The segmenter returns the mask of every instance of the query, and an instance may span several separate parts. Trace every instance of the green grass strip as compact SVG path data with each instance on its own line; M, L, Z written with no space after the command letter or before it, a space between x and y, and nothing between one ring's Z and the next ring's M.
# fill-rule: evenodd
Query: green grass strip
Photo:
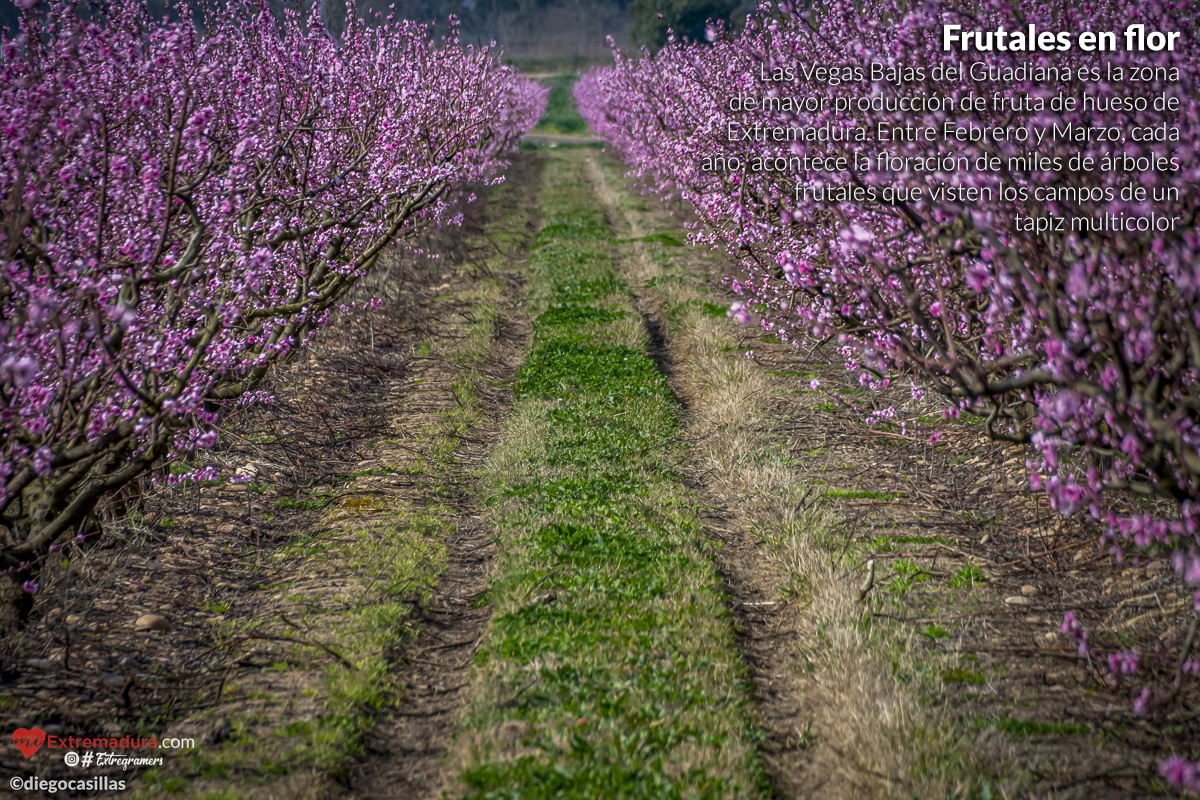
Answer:
M582 136L588 134L588 125L576 109L572 93L572 89L577 79L577 75L573 73L562 73L543 79L543 83L550 86L551 90L545 114L534 129L535 133Z
M707 540L696 514L697 500L680 481L679 407L652 361L641 350L613 343L606 331L631 313L627 291L617 277L606 248L613 238L602 213L579 178L580 158L556 159L547 166L540 206L545 223L531 251L530 300L544 312L535 323L535 343L516 379L517 398L506 432L486 474L487 502L503 548L490 594L496 610L473 675L473 706L456 741L460 796L482 800L708 798L768 797L769 787L753 746L757 736L747 685Z

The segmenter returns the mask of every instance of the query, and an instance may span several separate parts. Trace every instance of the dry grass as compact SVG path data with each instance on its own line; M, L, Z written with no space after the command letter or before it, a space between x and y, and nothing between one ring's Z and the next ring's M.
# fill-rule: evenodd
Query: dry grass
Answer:
M494 491L508 481L532 480L538 473L538 465L545 461L544 419L547 412L556 404L540 398L528 396L515 403L501 427L501 434L481 472L481 484L485 490Z
M689 309L672 329L671 349L679 390L686 398L694 419L693 430L700 438L700 457L708 491L723 504L736 510L737 528L754 531L783 569L788 583L779 588L801 600L797 656L811 667L803 676L803 694L810 702L813 741L806 771L808 787L826 797L908 797L916 789L921 797L947 796L946 787L913 782L915 766L936 756L946 743L920 734L936 727L926 708L893 676L910 672L920 650L909 641L864 625L865 609L857 597L861 576L846 568L828 546L837 517L820 503L800 504L809 487L772 440L763 412L765 404L778 389L767 375L729 350L734 343L731 326ZM672 290L671 307L687 299L685 287Z

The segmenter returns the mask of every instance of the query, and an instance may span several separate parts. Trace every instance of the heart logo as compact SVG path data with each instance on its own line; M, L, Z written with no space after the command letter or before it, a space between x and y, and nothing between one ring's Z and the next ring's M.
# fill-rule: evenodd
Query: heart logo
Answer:
M42 729L38 728L31 729L19 728L13 733L13 741L26 758L31 758L45 741L46 735Z

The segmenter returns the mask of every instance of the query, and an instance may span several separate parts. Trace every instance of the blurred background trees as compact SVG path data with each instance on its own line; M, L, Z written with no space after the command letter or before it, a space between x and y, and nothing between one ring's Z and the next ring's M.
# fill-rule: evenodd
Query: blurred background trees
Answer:
M463 42L486 42L494 40L501 44L509 58L557 61L546 69L551 72L565 66L579 67L608 60L609 53L605 38L611 36L623 47L645 45L655 52L666 42L668 29L703 42L706 21L710 18L736 22L754 8L751 0L358 0L360 16L378 15L423 21L443 30L451 13L460 20ZM326 0L323 11L327 29L338 33L344 26L345 7L342 0ZM19 15L13 0L0 0L0 25L15 29ZM293 8L311 9L318 0L267 0L274 9ZM178 3L174 0L150 0L150 5L167 16ZM82 7L103 10L108 0L83 0ZM193 7L205 6L209 0L190 0ZM62 0L40 0L47 4Z
M628 6L627 11L630 21L630 37L634 44L647 46L653 53L666 44L669 30L696 41L704 41L706 25L709 19L736 23L737 19L753 10L753 5L735 0L632 0Z

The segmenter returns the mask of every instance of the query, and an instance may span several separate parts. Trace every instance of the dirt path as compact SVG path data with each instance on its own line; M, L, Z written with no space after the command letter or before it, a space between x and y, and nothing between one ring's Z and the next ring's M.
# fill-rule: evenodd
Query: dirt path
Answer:
M479 602L488 585L488 569L494 546L491 530L484 524L475 505L471 467L485 459L491 443L497 439L500 419L511 404L512 392L508 385L522 360L530 338L529 322L515 314L510 300L506 316L500 319L493 352L480 369L495 382L484 389L479 423L471 427L455 454L454 463L440 476L437 497L422 499L449 505L457 522L454 535L444 543L449 551L447 567L431 597L413 609L414 619L422 626L415 639L395 655L397 678L405 690L404 700L386 712L384 719L368 735L363 759L352 771L353 798L438 798L446 781L442 759L466 705L471 665L481 637L491 615L491 607ZM397 420L399 427L416 427L401 414ZM444 397L439 411L449 410L454 401Z
M471 371L487 380L479 383L478 413L429 492L420 502L442 504L452 508L457 527L447 542L447 566L431 596L412 610L420 628L414 640L392 655L398 680L405 689L402 702L387 711L368 736L362 758L352 769L350 797L425 800L440 797L451 776L446 773L445 754L469 700L471 666L493 609L485 601L495 537L476 505L475 472L499 437L500 422L512 404L511 382L528 349L533 332L520 304L521 287L515 274L508 275L495 326L494 339L484 360ZM537 183L541 165L536 157L523 157L511 167L506 191L490 210L484 225L510 225L508 246L525 246L520 237L536 217ZM396 430L420 430L423 415L452 412L457 398L442 393L432 407L409 397L396 418ZM496 244L496 253L511 271L522 256L519 249L507 250ZM454 375L429 376L437 383L453 382Z
M612 260L614 236L588 182L586 152L576 150L547 156L540 207L544 221L530 250L528 297L536 331L533 347L517 378L517 398L482 483L499 550L490 595L496 608L472 675L473 702L450 756L460 778L451 794L469 800L505 797L525 800L698 797L764 799L767 782L755 753L744 674L693 493L682 483L679 405L653 361L650 337Z
M572 147L598 147L604 143L598 137L555 134L529 133L521 141L536 145L543 145L553 147L563 146Z

